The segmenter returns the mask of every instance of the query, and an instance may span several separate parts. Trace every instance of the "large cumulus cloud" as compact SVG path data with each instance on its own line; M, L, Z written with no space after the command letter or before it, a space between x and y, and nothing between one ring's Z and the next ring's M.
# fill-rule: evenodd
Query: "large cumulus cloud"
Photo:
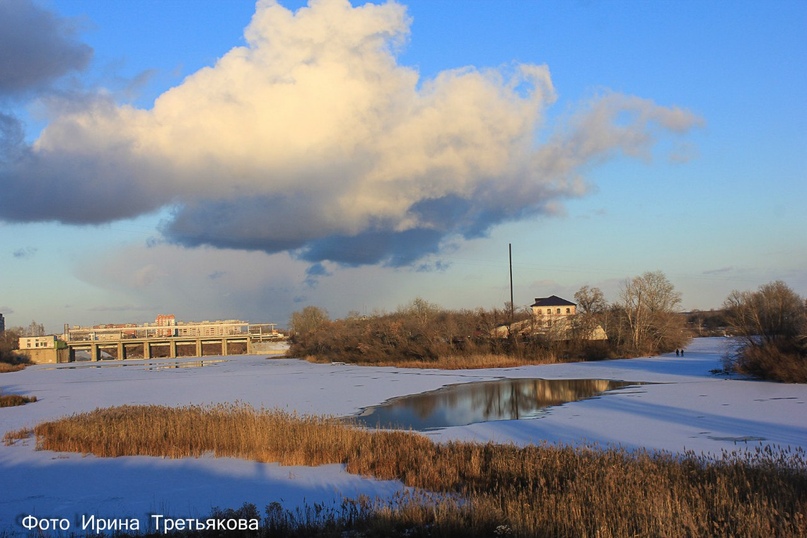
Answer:
M542 133L545 109L556 98L547 66L512 64L495 69L457 68L423 81L415 69L397 64L396 52L408 39L409 20L405 8L397 3L352 7L347 0L316 0L294 13L271 0L261 0L245 33L246 45L232 49L213 66L198 71L159 97L149 111L117 104L101 96L81 107L69 108L53 119L32 147L7 159L0 176L6 196L0 199L0 218L13 221L57 220L77 224L106 222L131 217L168 206L174 208L162 231L169 240L187 246L208 246L273 252L288 251L309 262L332 261L348 265L374 264L405 265L438 250L447 237L478 237L498 223L554 210L565 198L583 195L587 189L581 169L616 154L643 156L652 145L656 131L684 132L699 121L692 113L631 96L607 94L589 103L561 131Z

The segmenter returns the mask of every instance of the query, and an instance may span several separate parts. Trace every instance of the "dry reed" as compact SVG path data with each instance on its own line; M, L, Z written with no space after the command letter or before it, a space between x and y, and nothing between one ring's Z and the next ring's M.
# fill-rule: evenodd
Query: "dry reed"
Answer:
M546 364L554 364L560 362L552 353L539 357L522 357L511 355L488 353L490 354L477 354L465 356L459 355L452 355L440 356L434 360L387 360L383 359L373 360L364 360L357 358L351 363L363 366L377 366L407 368L452 370L465 369L506 368L531 365ZM314 363L330 363L330 359L322 359L311 355L303 357L306 361ZM564 360L563 362L578 362L584 360L581 358Z
M125 406L98 410L39 425L34 429L39 449L92 453L98 456L150 455L177 458L210 454L292 465L344 464L347 471L383 479L397 479L417 489L394 502L347 506L343 517L377 534L425 535L414 529L428 529L428 535L459 536L489 536L497 533L515 536L796 536L807 534L807 462L803 451L787 449L724 453L721 458L617 449L579 448L546 445L525 447L461 442L438 444L411 432L366 430L332 417L300 416L279 411L256 410L244 404L199 407ZM317 524L271 504L267 509L267 529L286 529L278 535L289 535Z
M19 406L24 405L27 403L37 402L37 398L34 396L10 395L0 395L0 408L7 407Z
M8 446L13 445L15 441L29 438L33 433L33 429L27 428L13 431L7 431L4 435L3 439L4 445Z
M13 364L6 362L0 361L0 373L7 373L19 371L24 369L28 365L21 363L17 364Z

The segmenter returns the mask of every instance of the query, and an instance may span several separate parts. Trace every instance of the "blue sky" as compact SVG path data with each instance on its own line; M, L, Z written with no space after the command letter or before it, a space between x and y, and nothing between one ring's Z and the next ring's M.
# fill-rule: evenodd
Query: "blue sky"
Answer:
M0 174L0 309L9 325L26 325L34 318L55 333L64 325L153 320L157 313L173 313L183 320L236 318L285 325L291 312L313 303L335 315L393 309L419 296L448 308L499 307L509 299L508 244L512 243L516 306L527 306L536 296L571 296L583 285L598 286L614 301L625 278L661 269L682 294L684 308L716 309L733 289L749 290L778 278L807 296L807 13L805 2L473 1L416 1L376 6L333 0L311 2L191 1L11 0L0 9Z

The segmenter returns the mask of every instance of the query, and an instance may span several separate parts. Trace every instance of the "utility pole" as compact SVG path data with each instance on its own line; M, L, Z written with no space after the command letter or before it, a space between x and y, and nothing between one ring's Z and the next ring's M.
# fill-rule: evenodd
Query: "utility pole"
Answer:
M509 264L510 286L510 325L512 325L514 318L514 306L513 283L512 258L512 244L510 243L508 244L509 258Z

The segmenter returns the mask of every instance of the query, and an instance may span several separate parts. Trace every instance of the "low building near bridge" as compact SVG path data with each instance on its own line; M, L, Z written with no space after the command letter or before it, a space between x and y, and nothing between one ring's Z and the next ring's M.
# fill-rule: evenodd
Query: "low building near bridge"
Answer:
M23 337L19 338L19 352L29 358L33 363L42 364L70 362L70 351L66 343L60 339L55 335L44 335L46 336Z

